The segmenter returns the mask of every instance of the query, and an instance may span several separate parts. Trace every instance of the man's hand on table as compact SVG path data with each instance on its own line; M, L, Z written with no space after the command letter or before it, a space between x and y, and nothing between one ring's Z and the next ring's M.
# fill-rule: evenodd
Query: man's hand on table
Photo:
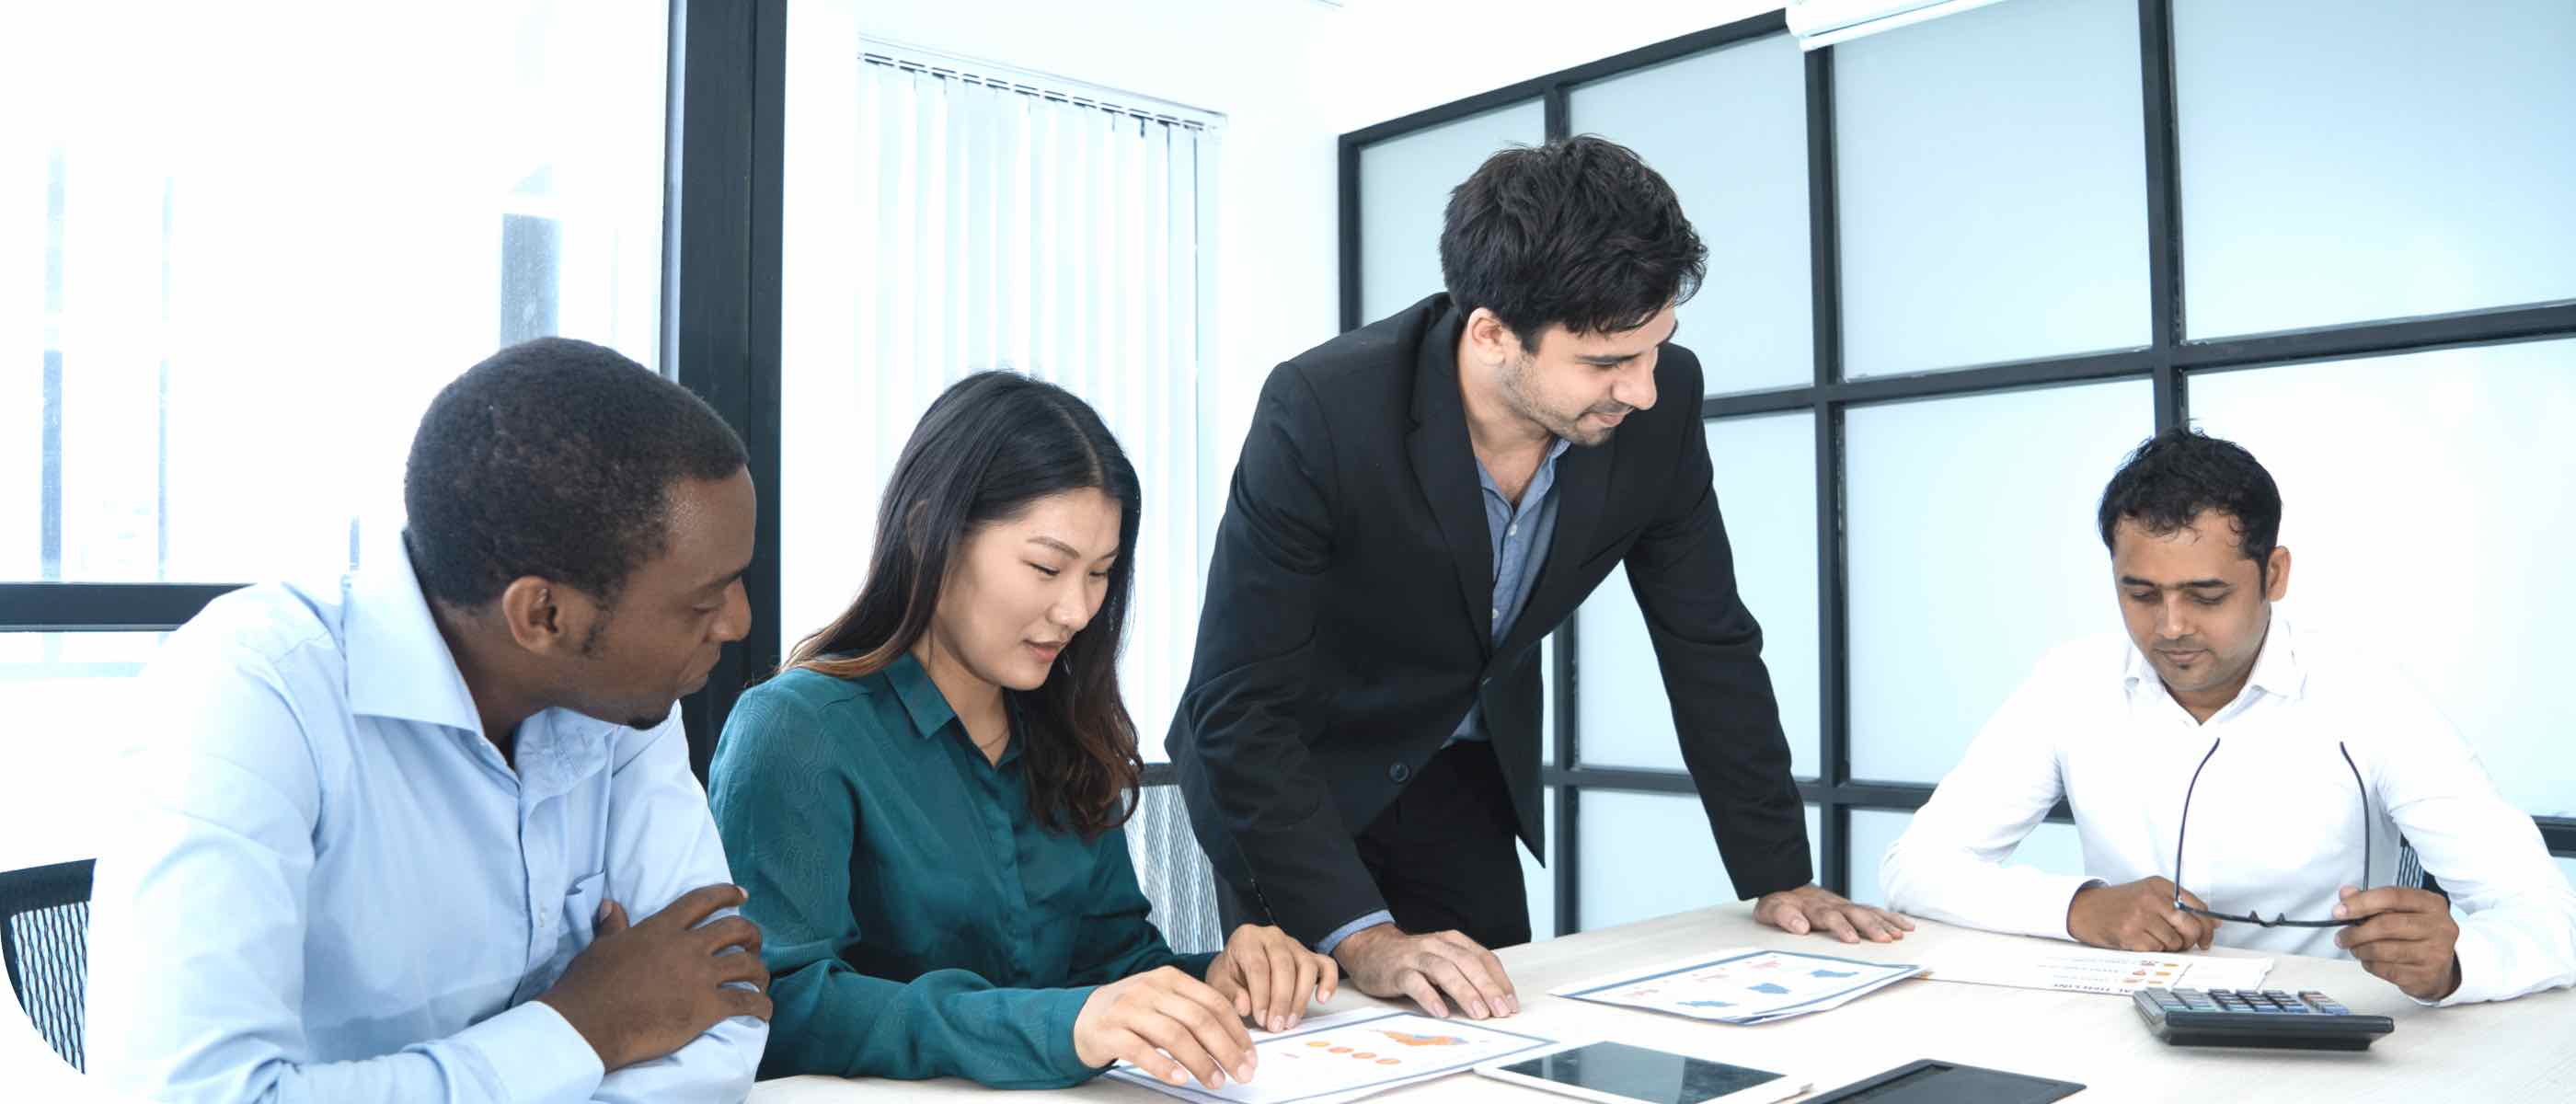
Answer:
M1877 908L1857 904L1813 884L1763 895L1756 904L1755 917L1758 922L1795 934L1829 934L1845 943L1856 943L1864 939L1883 943L1900 939L1915 926L1903 916Z
M1498 957L1458 931L1446 931L1421 935L1406 934L1391 923L1367 928L1345 937L1332 952L1349 983L1370 995L1385 998L1408 995L1433 1017L1447 1018L1453 1005L1474 1020L1513 1015L1520 1010L1515 991Z

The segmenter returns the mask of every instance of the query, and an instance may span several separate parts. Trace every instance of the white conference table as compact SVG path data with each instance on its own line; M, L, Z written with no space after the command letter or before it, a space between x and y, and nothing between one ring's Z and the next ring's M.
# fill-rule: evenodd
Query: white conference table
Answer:
M1945 955L1982 955L2024 947L2035 953L2069 944L1958 928L1925 921L1902 942L1848 946L1819 936L1796 937L1754 923L1749 904L1728 904L1500 951L1520 996L1524 1012L1496 1025L1558 1039L1603 1038L1810 1077L1821 1092L1924 1057L2082 1083L2089 1088L2072 1099L2221 1101L2293 1098L2336 1102L2479 1100L2502 1102L2576 1100L2576 990L2551 991L2507 1002L2447 1008L2424 1008L2348 960L2275 955L2265 989L2322 990L2359 1013L2390 1015L2397 1028L2363 1053L2174 1048L2146 1033L2127 998L1909 978L1834 1010L1751 1027L1716 1024L1544 995L1557 986L1720 948L1754 946L1881 961L1935 964ZM754 1104L811 1104L878 1099L990 1098L993 1091L955 1078L920 1082L799 1077L759 1083L751 1095ZM1570 1099L1462 1073L1370 1098L1401 1102L1526 1100L1536 1104ZM1100 1078L1053 1094L1012 1093L1010 1099L1054 1095L1097 1101L1171 1102L1175 1098ZM1344 989L1326 1010L1403 1006ZM2262 957L2221 948L2214 955Z

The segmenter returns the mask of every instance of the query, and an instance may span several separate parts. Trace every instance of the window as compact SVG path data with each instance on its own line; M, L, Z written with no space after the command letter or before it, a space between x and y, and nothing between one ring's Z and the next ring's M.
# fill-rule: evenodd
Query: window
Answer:
M0 432L0 707L11 720L0 742L12 778L0 808L0 869L91 856L98 826L87 818L107 753L139 734L121 725L117 697L151 657L161 633L97 630L184 621L221 586L278 578L324 579L397 548L402 467L419 413L440 386L505 343L554 332L600 341L652 366L660 359L668 9L624 0L452 4L436 12L314 2L157 10L151 33L137 33L123 8L65 5L44 49L23 52L49 102L0 134L0 354Z
M2173 11L2189 329L2194 337L2266 332L2576 298L2576 108L2576 7L2561 0L2484 0L2431 10L2408 4L2341 0L2175 0Z
M0 577L81 582L235 582L346 570L399 530L401 468L417 415L440 386L503 343L554 332L605 342L651 366L658 360L666 17L661 5L557 0L548 3L460 5L426 21L411 11L302 4L195 12L146 39L117 32L112 9L77 8L63 48L32 52L68 111L44 112L0 142L0 255L23 260L0 285L0 352L44 370L0 375L0 440L33 444L0 469Z
M1977 9L1835 47L1835 132L1847 372L1852 379L2147 345L2149 325L2137 10L2133 0L2029 0Z

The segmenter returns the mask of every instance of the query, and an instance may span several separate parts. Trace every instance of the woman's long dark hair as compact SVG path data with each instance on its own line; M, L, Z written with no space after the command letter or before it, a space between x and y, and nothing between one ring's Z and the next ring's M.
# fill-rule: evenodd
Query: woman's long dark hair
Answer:
M1118 443L1088 403L1055 385L1006 372L983 372L954 383L927 409L901 454L881 502L870 570L857 600L834 622L799 642L786 665L849 680L880 671L910 650L929 628L945 576L974 529L1013 517L1041 497L1095 488L1120 505L1119 554L1110 567L1104 603L1084 630L1072 636L1045 684L1019 698L1030 722L1020 750L1032 812L1041 825L1094 838L1126 821L1141 774L1137 731L1124 706L1116 671L1131 594L1141 507L1138 478Z

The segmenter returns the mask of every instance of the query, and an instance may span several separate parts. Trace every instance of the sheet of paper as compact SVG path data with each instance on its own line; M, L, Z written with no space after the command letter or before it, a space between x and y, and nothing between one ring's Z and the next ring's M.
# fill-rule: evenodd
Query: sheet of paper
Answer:
M1363 1009L1309 1020L1285 1033L1252 1032L1258 1059L1253 1081L1210 1090L1193 1080L1182 1086L1168 1085L1123 1061L1104 1075L1202 1104L1342 1104L1408 1084L1467 1071L1475 1065L1552 1044L1553 1040L1461 1020L1444 1020L1381 1009Z
M1734 1024L1751 1024L1829 1010L1921 971L1912 964L1888 964L1754 948L1732 948L1553 989L1553 995Z
M2141 988L2259 989L2273 962L2268 958L2241 958L2130 952L2083 948L2069 948L2000 953L1990 950L1972 954L1936 957L1925 969L1933 980L2027 988L2127 995Z

